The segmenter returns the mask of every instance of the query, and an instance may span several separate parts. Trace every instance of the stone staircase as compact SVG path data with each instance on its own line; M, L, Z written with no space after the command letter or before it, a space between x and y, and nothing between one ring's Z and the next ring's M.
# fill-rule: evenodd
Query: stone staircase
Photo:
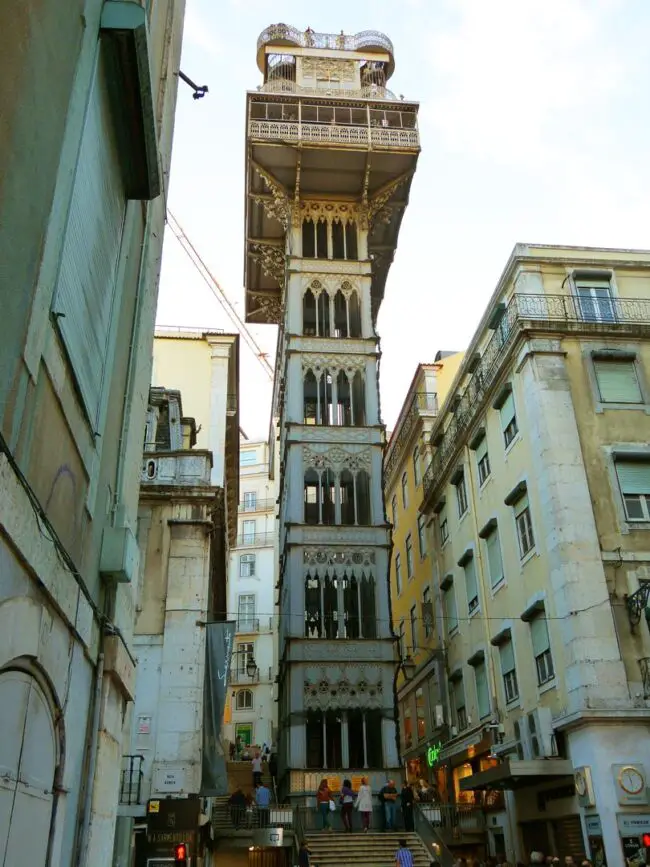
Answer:
M245 795L253 795L252 776L252 767L251 762L227 762L229 793L233 792L237 786L241 787ZM213 804L212 823L215 834L221 836L228 836L234 829L230 808L228 804L229 795L213 798ZM263 762L262 771L262 778L265 785L271 790L273 803L274 797L272 781L267 764ZM240 831L250 830L249 825L256 825L254 820L249 821L247 816L240 815Z
M406 839L414 857L415 867L429 867L433 859L429 854L422 840L417 834L411 833L354 832L350 833L325 832L311 833L306 836L311 853L310 863L315 867L395 867L395 853L399 846L400 839Z

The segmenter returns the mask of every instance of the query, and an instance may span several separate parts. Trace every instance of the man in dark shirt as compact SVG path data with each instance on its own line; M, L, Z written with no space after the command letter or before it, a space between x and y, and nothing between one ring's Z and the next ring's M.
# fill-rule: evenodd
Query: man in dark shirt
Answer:
M384 810L385 831L393 831L395 827L395 817L396 801L398 793L393 780L391 778L384 787L380 790L379 799L383 804Z
M310 867L310 856L311 852L306 841L302 841L300 845L298 857L298 867Z

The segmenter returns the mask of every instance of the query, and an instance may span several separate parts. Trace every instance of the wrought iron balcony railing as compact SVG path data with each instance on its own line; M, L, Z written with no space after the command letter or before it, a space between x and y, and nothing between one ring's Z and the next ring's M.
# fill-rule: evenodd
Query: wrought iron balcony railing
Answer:
M245 501L239 503L238 510L240 512L261 512L274 510L276 505L276 500L273 498L264 498Z
M418 418L423 417L432 417L438 414L438 401L436 392L417 392L413 396L406 412L399 426L396 438L389 443L387 458L384 465L385 479L390 479L402 455L404 449L409 440Z
M142 796L143 763L144 759L142 755L126 755L122 757L123 766L121 772L119 802L124 805L139 805L143 803Z
M343 34L317 33L310 30L302 31L295 27L283 24L274 24L266 28L259 36L257 42L258 53L265 45L280 41L300 47L312 47L323 49L357 51L369 48L382 48L393 56L394 52L392 41L383 33L376 31L365 31L355 34Z
M235 547L260 547L273 545L278 535L276 532L263 532L259 533L249 534L245 533L237 536Z
M439 483L444 479L446 469L463 443L463 436L482 407L486 394L498 376L504 358L518 335L524 330L559 330L579 327L581 331L598 333L627 328L650 330L650 299L629 299L611 298L594 300L591 296L514 294L510 300L478 364L466 389L460 397L452 419L441 439L424 477L425 502L434 494Z
M247 671L238 666L234 666L230 669L229 676L229 683L232 685L239 685L243 686L260 683L272 683L274 679L273 667L257 668L253 675L248 674Z
M360 99L384 99L390 101L397 101L397 96L389 89L379 85L370 85L357 89L338 89L330 91L322 88L300 86L294 81L287 79L268 80L261 88L261 92L272 93L293 93L303 96L329 96L333 94L337 97Z
M336 144L401 148L412 150L420 148L418 129L408 129L410 128L361 126L311 123L294 121L250 120L248 130L249 138L255 140L271 140L291 143L305 141L331 143Z
M643 695L644 699L650 698L650 657L639 658L639 664L641 672L643 688Z

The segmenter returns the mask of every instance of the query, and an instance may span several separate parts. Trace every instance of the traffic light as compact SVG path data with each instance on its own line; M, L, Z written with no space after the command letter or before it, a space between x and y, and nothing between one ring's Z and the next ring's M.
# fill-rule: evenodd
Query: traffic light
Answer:
M180 843L175 846L174 853L175 866L179 867L187 867L188 859L188 848L186 843Z
M650 848L650 833L644 833L642 836L642 843L645 848Z

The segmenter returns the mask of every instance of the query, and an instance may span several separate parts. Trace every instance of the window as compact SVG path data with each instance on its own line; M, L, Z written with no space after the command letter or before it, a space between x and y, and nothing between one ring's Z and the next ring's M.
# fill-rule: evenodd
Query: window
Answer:
M406 554L407 576L410 580L413 576L413 560L412 541L412 537L410 533L406 538L405 547L406 545Z
M245 492L243 496L243 511L254 511L257 506L257 492Z
M625 510L626 517L630 521L650 521L650 459L646 460L617 460L615 466Z
M248 689L238 690L236 694L236 710L248 710L253 708L253 692Z
M406 656L405 635L405 625L404 620L401 620L399 625L398 638L399 651L400 659L404 660Z
M466 486L464 474L463 474L455 486L458 511L458 516L461 517L468 511L468 502Z
M422 616L425 638L429 638L431 636L433 629L433 605L431 599L430 587L425 587L423 591L422 600Z
M487 443L487 438L484 437L476 449L476 458L479 480L479 484L482 486L490 476L491 471Z
M611 283L609 275L575 275L574 282L578 301L578 305L581 318L586 321L614 321L615 317L614 308L611 293Z
M518 432L518 428L513 393L509 392L500 409L500 415L505 447L507 448L513 441Z
M460 732L467 727L467 721L463 681L462 677L451 683L455 715L457 728Z
M331 569L309 568L304 577L304 637L310 639L343 639L376 638L377 626L376 585L374 575L365 569L360 573L342 565Z
M393 495L391 502L392 520L394 530L398 527L398 508L397 495Z
M473 556L469 556L465 561L463 567L465 575L465 579L468 607L468 612L471 613L477 609L479 605L478 586L474 558Z
M554 676L554 668L550 646L547 620L545 612L539 612L530 622L531 639L533 648L533 653L536 665L538 686L548 683Z
M418 647L417 617L417 606L413 605L410 610L410 623L412 643L412 649L415 651Z
M413 458L412 456L413 464L414 480L416 488L420 485L421 479L420 456L420 451L418 446L416 446L413 452Z
M474 666L477 700L477 706L479 719L483 719L490 714L490 704L489 691L485 661L483 659Z
M396 584L397 596L401 595L402 589L401 557L400 553L395 554L395 568Z
M255 594L240 594L238 598L238 608L237 631L248 631L254 628L255 622Z
M427 553L426 544L426 520L423 514L418 515L417 523L418 543L420 559L424 559Z
M253 577L255 573L256 554L244 554L240 556L240 577Z
M408 508L408 483L407 474L405 471L402 476L401 482L402 498L403 507L404 509Z
M511 640L507 640L499 647L501 670L503 680L506 703L510 703L518 699L519 694L515 663L513 642Z
M485 540L487 555L489 575L492 588L496 587L504 579L504 574L499 535L498 528L494 527Z
M594 358L594 370L599 390L600 400L604 403L621 403L638 404L644 402L637 374L635 359Z
M417 722L417 731L418 741L423 740L426 736L426 712L423 688L418 688L415 693Z
M246 642L237 644L236 659L237 670L239 674L246 674L247 665L250 661L254 661L254 644L250 642Z
M240 466L248 466L256 464L256 450L248 450L240 452Z
M514 505L514 511L520 550L520 556L522 559L533 549L535 545L528 497L525 493Z
M440 540L441 546L445 544L449 537L448 520L447 522L446 512L442 511L439 516L439 520Z
M453 583L444 589L443 594L443 603L448 635L457 630L458 628L458 622L456 600L453 585Z
M252 544L255 542L256 530L256 520L244 520L242 527L242 544Z

